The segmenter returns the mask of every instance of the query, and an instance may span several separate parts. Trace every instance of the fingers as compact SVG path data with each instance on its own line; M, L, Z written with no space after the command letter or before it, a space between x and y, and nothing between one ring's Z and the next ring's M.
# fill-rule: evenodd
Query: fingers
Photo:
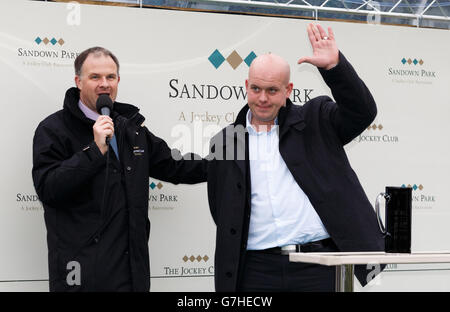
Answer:
M326 32L322 27L321 25L317 24L316 26L319 32L321 40L322 39L326 37L329 37Z
M328 31L330 40L335 40L334 32L333 31L331 27L328 27Z
M317 24L310 23L307 27L308 36L311 43L322 40L326 37L331 40L334 40L334 34L331 28L332 27L328 27L328 34L320 24L315 25Z
M299 59L297 63L298 64L307 63L311 63L310 57L303 57Z
M308 26L311 30L315 38L315 41L318 41L322 39L322 38L318 29L315 25L311 23L311 24L308 25Z
M308 37L311 44L312 45L317 41L311 26L313 24L308 24L307 29Z
M103 115L98 118L93 127L94 140L102 153L103 154L105 154L108 148L107 149L106 141L106 137L112 138L111 137L113 136L114 132L114 125L112 120L109 116L105 116Z

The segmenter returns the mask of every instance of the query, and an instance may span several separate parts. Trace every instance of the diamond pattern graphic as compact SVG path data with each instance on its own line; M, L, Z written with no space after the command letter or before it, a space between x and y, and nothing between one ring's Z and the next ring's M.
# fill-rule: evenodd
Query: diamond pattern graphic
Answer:
M61 37L59 40L57 40L53 37L50 41L47 37L43 39L42 40L39 36L34 40L38 45L42 42L47 45L49 43L53 44L51 45L56 45L57 43L62 46L65 42Z
M401 63L405 65L407 62L410 66L411 64L418 65L416 64L423 65L424 63L425 62L421 59L419 60L415 58L412 60L411 58L405 59L407 58L402 58Z
M245 59L242 59L242 58L236 50L232 50L234 51L225 59L223 55L216 49L208 58L212 65L217 69L221 66L224 61L226 60L234 70L239 67L242 62L245 62L249 67L253 61L257 56L253 51L249 53Z
M153 190L156 188L160 189L164 186L163 185L160 181L158 184L156 184L153 182L152 181L149 185L149 187Z
M226 59L227 61L231 66L234 70L243 62L243 60L238 53L234 50Z
M424 189L424 186L421 184L418 185L416 184L413 185L409 184L407 186L404 184L403 183L401 187L403 188L407 187L411 187L415 192L418 188L420 191Z
M383 128L383 127L380 123L379 125L374 124L370 126L366 129L369 130L377 130L375 129L382 130Z
M216 49L209 57L208 59L211 63L216 69L225 61L225 59L221 53Z
M189 257L186 255L181 259L185 262L189 262L187 261L195 262L193 261L197 260L197 262L201 262L203 260L205 262L207 262L209 259L210 258L206 255L202 257L199 254L196 258L194 255L192 255Z
M244 59L245 64L246 63L250 68L250 66L253 61L257 56L253 51Z

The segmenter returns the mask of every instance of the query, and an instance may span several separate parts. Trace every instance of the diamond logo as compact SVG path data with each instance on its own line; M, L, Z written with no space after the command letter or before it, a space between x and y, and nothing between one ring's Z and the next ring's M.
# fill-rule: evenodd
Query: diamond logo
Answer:
M226 59L227 61L231 66L234 70L240 65L243 61L239 54L234 50Z
M401 187L404 188L408 187L413 189L415 192L418 188L421 192L424 188L425 187L421 184L418 185L416 184L413 185L409 184L407 186L404 184L403 183Z
M378 125L374 124L370 126L366 129L369 130L378 130L376 129L381 130L383 129L383 126L380 124Z
M149 187L153 190L156 188L160 189L164 186L163 185L160 181L158 184L156 184L153 182L152 181L149 185Z
M225 61L225 59L221 53L216 49L209 57L208 59L211 63L216 69Z
M251 64L256 57L257 57L255 53L252 51L244 60L245 63L250 67Z
M43 39L42 40L39 36L34 40L38 45L42 42L47 45L49 43L53 44L51 45L56 45L57 43L61 46L66 42L61 38L58 40L57 40L53 37L50 41L47 37Z
M217 69L221 66L224 61L226 60L234 70L239 67L242 62L245 62L249 67L253 61L257 56L253 51L249 53L245 59L244 59L240 56L236 50L232 50L234 51L225 59L223 55L216 49L208 58L212 65Z
M423 65L424 63L424 61L422 59L418 60L415 58L414 59L408 58L409 59L403 58L401 61L401 63L405 65L407 62L410 66L411 64L418 65L416 64Z

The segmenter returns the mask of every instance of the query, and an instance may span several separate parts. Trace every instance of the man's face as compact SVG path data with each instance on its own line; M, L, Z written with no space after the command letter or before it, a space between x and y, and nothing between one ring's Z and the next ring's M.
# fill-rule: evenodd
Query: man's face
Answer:
M75 81L77 86L80 90L80 97L83 103L91 109L91 110L96 111L96 103L97 99L100 94L108 94L113 102L115 101L117 95L118 85L120 78L117 73L117 66L111 57L103 54L89 54L82 66L80 76L75 76Z
M249 72L249 77L246 81L246 86L248 97L248 104L252 113L252 119L251 123L254 125L272 125L281 107L285 105L286 101L292 90L293 84L289 82L289 74L283 66L279 66L270 62L262 61L252 67Z

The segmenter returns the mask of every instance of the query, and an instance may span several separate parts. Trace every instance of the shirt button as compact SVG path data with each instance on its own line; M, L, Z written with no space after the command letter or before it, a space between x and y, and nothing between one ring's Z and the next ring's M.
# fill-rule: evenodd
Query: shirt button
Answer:
M242 188L242 185L239 181L237 184L237 188L240 189Z
M94 240L95 243L98 243L99 241L99 237L95 237Z
M231 230L230 228L230 233L233 235L237 234L236 233L236 231L233 227Z
M129 255L129 251L127 251L129 250L125 251L125 255Z
M230 272L226 272L226 277L231 278L232 277L232 273Z
M130 172L132 168L129 166L128 165L126 169L129 173Z

